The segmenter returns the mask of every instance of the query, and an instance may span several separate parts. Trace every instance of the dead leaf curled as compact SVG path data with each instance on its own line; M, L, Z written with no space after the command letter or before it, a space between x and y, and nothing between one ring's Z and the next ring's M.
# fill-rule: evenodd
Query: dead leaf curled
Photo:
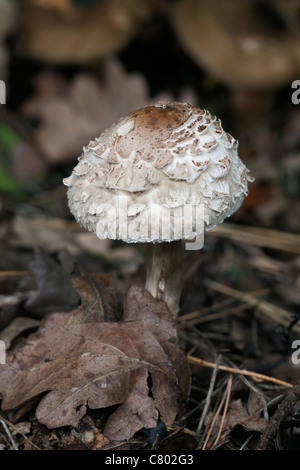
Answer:
M187 360L178 346L176 327L171 315L164 302L156 300L144 289L133 286L126 295L123 322L96 322L73 324L68 323L70 315L66 313L56 313L49 315L36 335L32 336L20 350L15 351L15 358L12 363L3 366L0 370L0 393L3 398L2 409L9 410L17 408L26 402L42 394L46 394L41 400L36 410L36 418L49 428L71 425L76 427L88 409L105 408L116 404L120 405L109 418L104 431L105 436L113 440L128 439L142 427L154 427L159 417L168 425L173 423L189 391L189 377Z

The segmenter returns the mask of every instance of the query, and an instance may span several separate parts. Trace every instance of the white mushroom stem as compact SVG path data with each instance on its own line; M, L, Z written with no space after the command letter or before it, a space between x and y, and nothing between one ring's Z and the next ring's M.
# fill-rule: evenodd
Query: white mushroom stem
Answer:
M157 243L149 245L147 263L147 276L145 288L149 291L154 298L164 300L175 319L179 311L179 305L182 286L182 243L180 239L179 241Z

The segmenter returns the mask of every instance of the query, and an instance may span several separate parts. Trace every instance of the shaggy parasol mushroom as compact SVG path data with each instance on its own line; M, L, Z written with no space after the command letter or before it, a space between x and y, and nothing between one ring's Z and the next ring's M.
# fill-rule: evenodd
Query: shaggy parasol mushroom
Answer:
M127 45L137 32L142 24L150 17L152 10L148 0L108 0L99 0L95 2L78 2L55 0L24 0L22 7L22 17L23 21L22 34L22 46L24 53L30 57L54 64L88 64L118 52Z
M248 170L238 157L236 140L229 134L223 131L220 120L212 116L208 111L193 107L191 104L174 102L146 106L130 113L104 132L86 147L70 177L63 179L68 188L68 200L70 209L79 224L102 238L118 239L128 242L140 242L149 244L146 288L153 296L164 300L175 318L178 312L182 283L182 239L190 239L216 226L238 209L247 193L248 181L252 180L248 175ZM203 208L202 216L196 211L199 207Z
M242 2L238 0L227 0L223 2L215 0L180 0L174 3L170 16L173 27L182 45L198 64L227 86L237 89L258 90L273 90L290 83L299 72L300 62L300 31L299 0L266 0Z

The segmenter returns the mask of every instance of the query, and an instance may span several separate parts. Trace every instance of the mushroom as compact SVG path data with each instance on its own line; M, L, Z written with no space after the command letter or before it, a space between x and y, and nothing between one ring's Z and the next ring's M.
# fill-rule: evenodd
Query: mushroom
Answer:
M275 0L271 2L267 0L242 2L238 0L228 0L224 2L212 0L180 0L173 5L170 15L171 23L182 45L196 62L223 83L230 87L237 89L258 90L273 90L290 83L300 70L299 0Z
M64 184L68 186L68 201L71 212L79 224L101 238L118 239L128 243L148 243L148 248L146 288L154 297L165 301L176 319L178 313L182 282L182 259L183 251L182 240L196 240L236 211L247 194L248 182L252 180L247 169L238 156L236 140L222 128L221 121L207 111L186 103L160 103L143 107L128 114L84 148L78 163L69 177L64 179Z
M150 16L152 10L148 1L134 0L112 0L108 1L104 0L79 5L79 2L51 0L24 0L22 7L23 26L22 33L22 46L24 53L30 57L54 64L88 64L118 52L130 42L141 26Z
M263 121L267 114L271 113L274 106L275 91L281 87L291 84L295 77L299 74L300 62L300 11L299 0L255 0L251 1L231 0L222 1L210 0L179 0L173 4L170 10L170 22L182 47L195 62L214 79L228 87L231 100L233 117L236 124L235 128L238 135Z

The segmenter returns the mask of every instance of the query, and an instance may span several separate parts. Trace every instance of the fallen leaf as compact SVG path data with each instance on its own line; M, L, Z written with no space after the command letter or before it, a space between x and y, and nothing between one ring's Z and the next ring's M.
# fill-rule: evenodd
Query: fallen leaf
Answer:
M66 313L56 313L49 315L37 333L30 338L24 346L14 352L15 358L10 364L3 365L0 370L0 394L3 398L2 410L10 410L18 407L41 394L46 394L41 400L36 410L36 418L43 424L50 428L70 425L76 427L89 408L96 409L119 405L115 412L111 414L104 429L104 434L107 438L118 441L129 438L142 427L155 426L159 417L167 426L173 423L177 415L181 413L189 393L190 381L189 367L185 355L179 347L175 323L165 303L155 299L145 290L133 285L128 291L125 301L123 320L118 322L69 323L70 315Z
M248 400L246 407L247 409L247 416L240 420L241 426L245 429L252 432L254 431L261 432L265 429L268 423L266 419L262 415L262 402L257 394L251 391Z
M37 247L35 250L35 254L34 258L29 264L31 270L37 283L37 289L33 295L28 298L25 304L26 310L36 317L40 318L47 313L57 311L72 311L78 304L79 300L79 296L77 292L74 288L70 279L70 274L66 268L60 264L48 253Z
M267 426L267 421L261 416L261 404L253 394L250 394L250 398L246 404L241 401L241 399L235 399L231 400L223 425L222 438L218 443L219 446L226 442L229 435L231 433L237 428L241 426L247 431L251 432L255 431L260 432ZM217 433L221 425L222 420L222 416L219 414L214 426L214 432ZM214 412L209 412L205 421L210 421L214 416Z
M94 443L92 449L92 450L96 450L101 448L110 443L109 439L105 437L102 433L97 433L95 437Z
M71 275L72 283L77 292L80 292L81 304L72 315L67 323L69 324L97 322L109 322L121 320L121 302L124 300L122 294L117 291L110 275L103 273L95 273L83 274L77 271L73 271Z
M12 435L15 436L18 434L29 434L31 431L31 423L29 422L20 422L15 424L13 429L12 430Z
M114 123L133 110L161 100L174 100L174 96L166 90L155 97L151 98L147 81L141 73L128 73L119 60L112 56L103 63L103 77L100 81L97 76L83 72L77 73L69 83L61 74L47 71L36 76L33 85L35 93L24 102L22 109L26 117L39 121L39 124L33 133L33 141L49 165L54 165L72 161L82 153L82 148L97 137ZM178 99L182 101L189 101L197 104L197 95L192 89L186 88L181 91Z
M0 340L5 342L4 343L7 350L10 346L13 340L22 333L27 332L25 331L31 330L39 326L39 322L38 320L26 317L15 317L9 324L6 328L2 330L0 336Z
M69 84L61 75L48 72L41 73L34 82L35 94L24 103L23 110L26 116L39 120L40 124L34 134L34 139L37 145L49 163L56 164L72 160L81 154L83 146L87 145L89 141L99 136L103 130L109 127L122 116L135 109L145 105L149 99L148 85L143 77L138 74L127 74L120 62L115 59L108 59L105 65L103 83L95 77L86 73L78 73Z
M38 216L32 217L17 214L13 219L10 226L10 236L9 241L14 247L33 248L37 246L46 251L52 253L67 250L72 256L77 257L83 253L87 253L100 256L110 264L116 267L122 275L127 276L134 274L142 263L144 263L144 258L140 251L134 247L124 243L122 246L112 247L112 241L108 239L100 239L93 233L87 231L81 227L74 221L67 220L51 217L42 217Z
M51 252L57 252L66 249L71 255L76 256L82 252L103 254L109 250L110 240L101 240L92 233L88 232L80 227L76 222L52 217L28 217L18 214L12 219L10 234L10 242L12 246L19 247L33 248L39 246L44 250Z
M7 327L14 319L18 316L21 304L23 303L26 297L23 292L17 292L7 295L0 295L0 331Z

